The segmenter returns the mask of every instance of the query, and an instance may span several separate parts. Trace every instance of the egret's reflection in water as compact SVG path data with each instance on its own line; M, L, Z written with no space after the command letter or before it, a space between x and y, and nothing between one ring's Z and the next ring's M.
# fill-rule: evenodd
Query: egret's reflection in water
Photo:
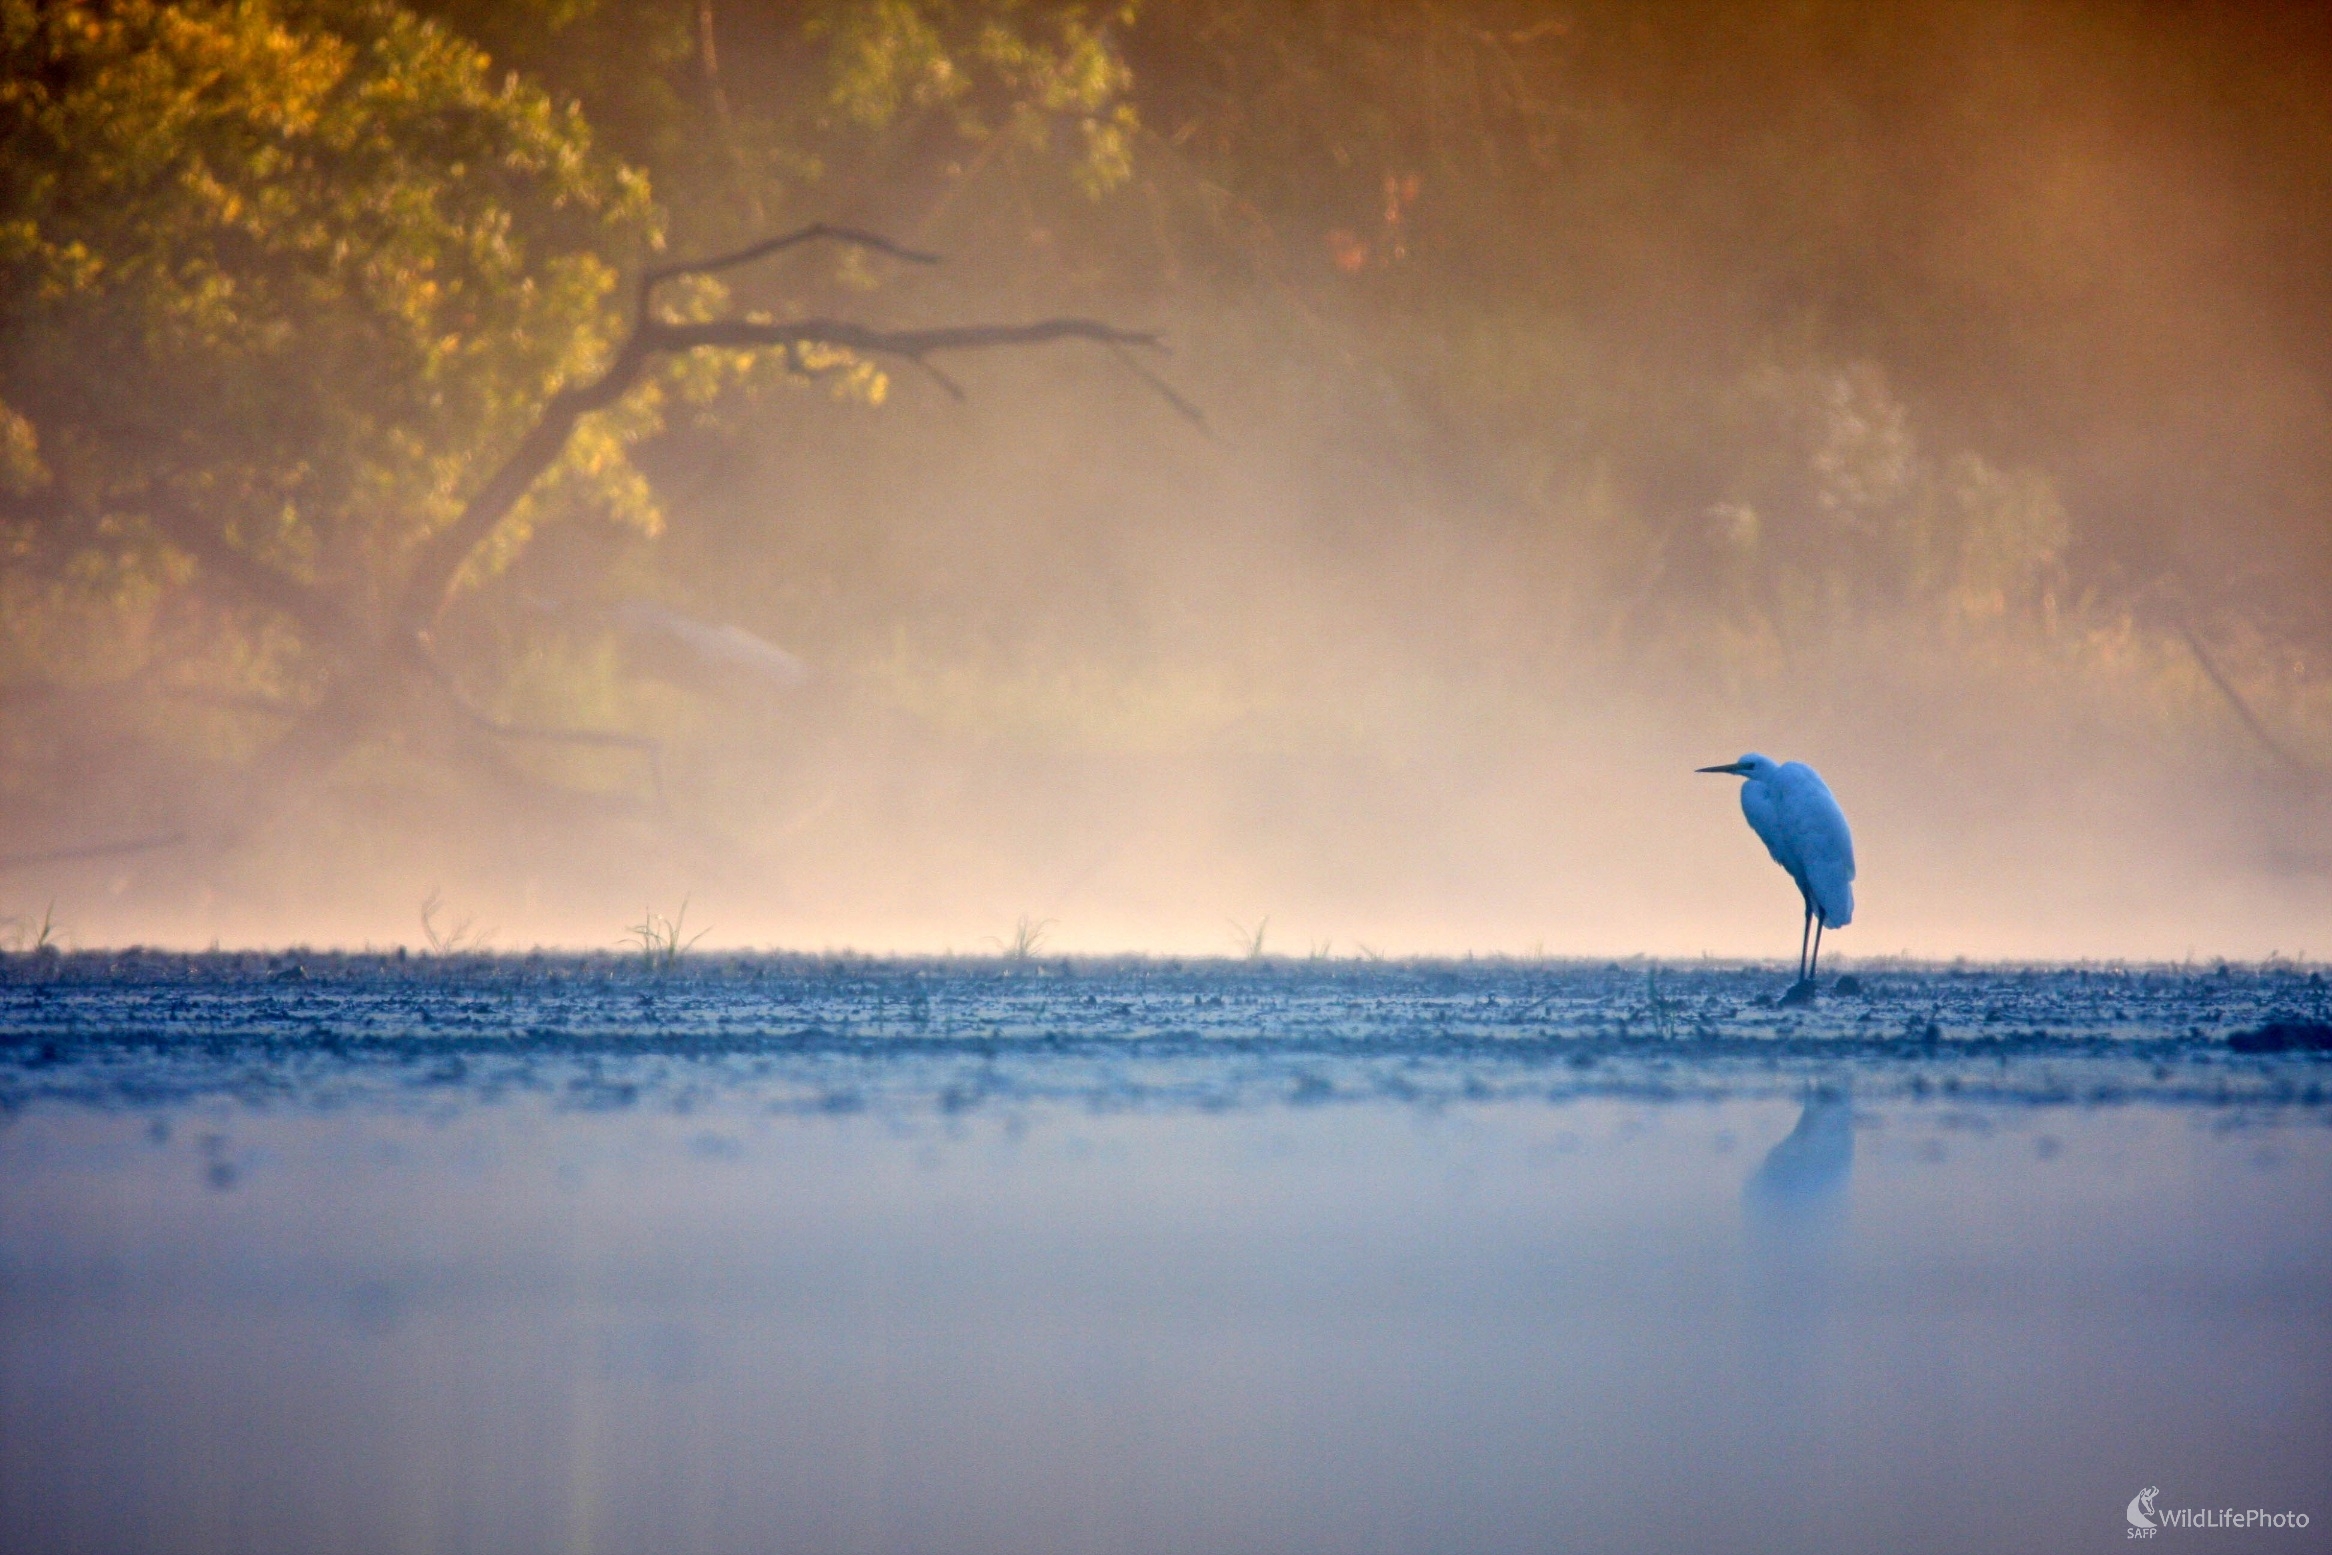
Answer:
M1793 1130L1770 1150L1744 1187L1744 1198L1753 1223L1762 1229L1761 1239L1806 1247L1813 1240L1832 1242L1843 1225L1846 1189L1854 1160L1851 1101L1842 1091L1827 1089L1809 1090Z
M1832 1297L1848 1223L1848 1189L1854 1161L1853 1107L1848 1096L1837 1090L1814 1090L1807 1095L1793 1130L1770 1150L1742 1188L1751 1314L1777 1358L1819 1348L1821 1322Z
M1827 1498L1828 1403L1834 1347L1833 1308L1839 1300L1848 1224L1848 1190L1854 1162L1853 1102L1841 1089L1810 1088L1793 1129L1769 1150L1742 1188L1744 1236L1744 1402L1754 1455L1811 1517Z

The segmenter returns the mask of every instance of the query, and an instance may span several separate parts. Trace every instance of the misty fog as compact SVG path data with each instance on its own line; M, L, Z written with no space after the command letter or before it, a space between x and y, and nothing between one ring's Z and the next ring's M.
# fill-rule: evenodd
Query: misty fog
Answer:
M73 571L23 543L8 603L3 912L79 943L416 945L456 924L495 948L615 946L643 911L676 912L715 945L994 953L1031 925L1051 953L1786 957L1800 907L1741 819L1734 782L1691 771L1755 749L1820 768L1856 827L1860 910L1830 955L2016 959L2319 956L2332 946L2332 534L2325 273L2332 113L2322 19L2261 7L2251 23L2167 6L1922 7L1889 26L1831 6L1755 24L1748 9L1454 6L1291 11L1282 38L1251 8L1151 5L1122 38L1141 130L1126 180L1096 199L1044 183L1039 152L939 150L785 194L787 221L836 216L945 253L938 270L821 256L734 281L738 305L817 307L894 326L1067 314L1162 331L1170 352L1135 357L1204 415L1197 428L1111 352L1073 344L938 362L965 394L893 362L878 397L817 382L715 395L632 450L662 527L583 503L552 513L446 610L430 641L468 701L513 728L620 734L604 744L387 728L260 811L239 773L285 726L248 694L306 696L258 616L171 607L198 567L108 611L60 603ZM1353 97L1333 110L1304 98L1303 49ZM751 26L729 96L751 99Z

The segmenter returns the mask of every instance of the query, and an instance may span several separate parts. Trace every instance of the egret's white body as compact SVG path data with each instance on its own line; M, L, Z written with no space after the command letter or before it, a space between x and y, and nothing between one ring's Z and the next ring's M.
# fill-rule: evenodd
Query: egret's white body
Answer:
M1775 861L1789 873L1801 892L1812 941L1812 961L1801 937L1800 981L1810 979L1818 959L1821 930L1849 925L1854 909L1852 885L1856 872L1850 828L1834 796L1815 769L1798 762L1779 763L1753 752L1732 763L1698 770L1744 777L1740 800L1745 817Z

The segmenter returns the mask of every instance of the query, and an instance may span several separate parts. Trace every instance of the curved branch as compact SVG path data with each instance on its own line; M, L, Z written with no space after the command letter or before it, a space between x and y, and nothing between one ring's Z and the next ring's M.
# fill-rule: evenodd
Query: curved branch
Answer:
M1203 435L1212 439L1213 433L1202 411L1173 388L1163 377L1135 358L1123 344L1112 343L1109 348L1113 356L1130 372L1162 398L1177 414L1190 423Z
M2178 630L2206 678L2225 700L2247 730L2265 750L2296 775L2313 780L2321 776L2315 766L2279 741L2252 709L2247 700L2223 673L2191 624L2182 618L2178 623Z
M916 330L883 330L847 321L814 318L790 321L730 319L691 323L653 322L640 332L651 350L678 353L705 347L748 349L798 345L828 345L872 355L889 355L914 360L936 353L1049 343L1075 338L1108 345L1158 347L1162 339L1155 331L1131 331L1083 318L1052 318L1019 325L948 326Z
M642 273L637 302L637 321L645 325L649 320L653 289L662 282L688 275L711 274L737 267L813 240L828 240L879 252L914 264L935 265L942 262L940 256L904 247L874 233L820 222L706 260L677 262L647 269Z
M546 404L540 421L472 498L452 524L431 538L422 548L408 579L396 616L399 630L408 634L425 628L439 613L450 585L467 559L564 450L578 421L585 415L613 404L637 381L652 357L642 332L634 332L599 379L555 393Z

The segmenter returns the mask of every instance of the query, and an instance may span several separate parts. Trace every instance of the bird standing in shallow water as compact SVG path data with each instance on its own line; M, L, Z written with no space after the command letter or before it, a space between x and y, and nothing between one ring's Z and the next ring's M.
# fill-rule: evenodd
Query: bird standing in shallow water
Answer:
M1851 833L1841 808L1817 772L1800 762L1779 763L1753 752L1732 763L1696 769L1701 772L1745 777L1741 792L1742 809L1750 825L1775 859L1795 880L1805 904L1798 979L1791 992L1811 992L1823 928L1848 926L1853 914L1852 882L1856 874Z

